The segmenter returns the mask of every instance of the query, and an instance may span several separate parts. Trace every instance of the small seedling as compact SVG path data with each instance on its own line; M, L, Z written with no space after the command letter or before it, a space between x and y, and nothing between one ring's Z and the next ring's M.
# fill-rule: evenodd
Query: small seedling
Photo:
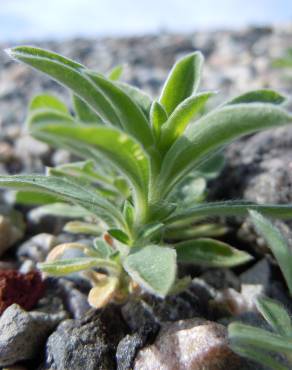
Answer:
M257 299L257 306L258 310L263 316L275 333L240 323L234 323L230 324L228 329L233 351L265 365L274 370L289 370L292 366L292 324L289 314L280 303L265 297ZM250 215L253 223L260 235L264 238L278 263L287 284L290 295L292 295L292 254L289 249L288 245L281 233L273 224L259 213L254 211L250 211ZM284 364L276 357L271 355L269 352L279 353L283 355L286 360L286 364Z
M257 307L259 311L273 330L273 332L261 328L239 323L233 323L229 325L228 330L229 336L231 343L231 347L236 353L253 360L273 370L287 370L291 369L292 363L292 325L290 317L288 313L281 304L267 297L263 297L257 299Z
M172 69L157 100L153 100L138 89L117 80L120 73L119 69L105 76L95 72L76 62L46 50L25 46L21 46L8 51L10 56L48 75L69 89L72 93L75 113L71 114L66 106L58 99L49 95L42 95L35 98L31 104L27 123L30 133L36 138L58 148L65 148L86 161L50 169L46 176L32 175L0 176L0 186L24 191L17 196L23 201L30 202L32 193L41 192L37 202L43 202L47 208L42 212L53 212L83 218L83 221L67 225L67 230L95 235L96 239L91 246L75 243L58 246L49 254L47 262L39 265L40 269L49 274L60 275L83 271L94 285L88 299L93 306L100 307L111 300L120 301L142 288L162 298L185 287L189 279L177 279L177 262L229 267L251 260L249 255L226 244L209 238L196 238L201 234L179 235L178 229L189 228L193 222L215 216L245 216L248 209L255 209L273 217L290 218L292 214L292 207L288 205L262 205L241 201L200 203L200 184L194 180L204 178L214 163L218 165L218 153L233 140L247 134L292 123L292 116L280 107L285 99L279 94L270 90L261 90L249 92L225 103L207 114L204 108L208 100L213 96L213 92L198 92L203 62L202 53L196 52L181 58ZM66 258L67 250L77 249L82 256L71 259ZM187 239L175 244L165 243L169 240Z

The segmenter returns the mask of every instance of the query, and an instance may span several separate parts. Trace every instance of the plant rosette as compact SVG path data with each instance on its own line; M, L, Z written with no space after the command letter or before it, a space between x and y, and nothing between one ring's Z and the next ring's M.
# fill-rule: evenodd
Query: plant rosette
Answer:
M256 210L271 217L292 218L292 205L266 205L240 201L205 202L206 181L215 176L223 166L222 149L231 142L239 137L259 131L292 123L292 116L282 106L286 99L276 92L267 89L248 92L209 111L205 107L215 92L198 92L203 64L203 58L200 52L194 52L177 61L170 72L158 99L154 100L139 89L119 81L121 70L120 66L105 76L89 69L79 63L47 50L26 46L20 46L7 51L10 56L46 74L70 90L72 94L74 114L56 97L45 94L37 96L31 102L27 119L27 128L32 136L56 148L63 148L84 160L49 169L46 175L17 175L0 177L0 186L17 190L16 201L20 203L31 203L33 191L35 202L42 205L31 213L34 218L47 214L73 218L64 228L69 232L87 234L96 238L90 247L77 243L57 246L39 268L47 274L60 275L83 272L93 284L88 298L91 305L101 307L112 300L123 301L130 294L145 290L161 298L186 288L190 278L177 278L177 263L189 263L211 267L232 267L249 261L252 257L245 252L211 237L223 234L226 229L206 221L213 216L246 216L249 210ZM78 258L66 258L66 252L70 249L78 249L81 254Z

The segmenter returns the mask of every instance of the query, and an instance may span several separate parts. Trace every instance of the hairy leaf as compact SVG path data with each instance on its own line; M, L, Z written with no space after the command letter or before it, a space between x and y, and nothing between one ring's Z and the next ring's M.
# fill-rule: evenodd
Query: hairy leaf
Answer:
M276 205L272 204L259 204L251 202L245 201L219 201L217 202L212 202L200 204L194 207L184 210L179 210L174 214L169 217L166 221L168 223L173 223L173 222L189 220L189 221L197 219L202 217L219 216L244 216L248 215L248 210L255 210L260 212L270 217L284 219L292 219L292 205L284 205L280 204Z
M135 101L135 102L140 108L144 113L147 119L149 116L150 110L152 103L152 101L150 97L144 92L136 87L135 87L123 82L116 82L116 85L124 91L131 99Z
M291 354L292 338L281 336L265 330L251 326L239 323L231 323L228 328L229 336L232 342L237 343L241 345L247 345L251 347L255 347L264 350L270 351L274 351L286 354Z
M208 160L204 162L201 166L197 167L195 172L200 176L206 179L213 179L217 177L223 169L225 164L225 158L223 154L221 153L215 153L215 154L211 156Z
M98 265L100 265L101 261L95 258L85 257L78 257L80 258L64 259L58 260L51 262L39 263L38 266L39 269L52 275L59 276L65 275L89 269Z
M189 263L205 266L212 267L232 267L241 264L245 263L251 260L252 258L248 253L238 250L225 243L215 240L206 238L202 238L193 240L182 242L175 245L177 253L177 258L178 262Z
M104 240L100 238L96 238L93 243L93 248L94 250L100 258L108 259L112 254L113 253L113 249L109 246L109 244L104 241Z
M91 223L79 221L73 221L66 223L66 224L63 229L64 231L75 234L85 234L89 235L100 236L104 231L104 229L99 225L95 223Z
M87 103L107 122L114 125L119 125L119 120L111 104L108 100L96 87L92 81L82 72L85 68L84 66L60 55L43 49L27 46L20 46L6 51L11 57L23 62L48 75L70 89Z
M31 101L29 106L29 110L48 109L56 110L63 113L68 114L69 114L69 112L67 106L55 96L47 94L42 94L35 96Z
M88 70L86 74L111 102L114 108L116 113L120 120L123 129L134 137L147 148L153 145L153 136L150 127L149 123L146 118L144 114L135 101L131 99L129 95L112 82L106 79L102 76L100 74L94 73Z
M147 195L149 176L149 161L140 145L128 135L114 128L106 127L102 125L90 126L78 124L72 125L60 124L44 125L37 127L38 133L42 133L55 139L57 145L59 139L64 139L71 148L82 145L83 144L88 149L84 154L85 157L91 153L91 157L96 158L94 155L94 150L101 152L109 160L142 192Z
M196 93L200 82L201 72L203 61L203 55L199 52L195 52L184 57L177 62L172 69L166 81L161 94L159 102L163 105L168 115L170 115L179 104L184 100L190 96Z
M186 131L172 146L164 158L156 190L165 194L195 166L201 164L211 153L241 136L272 127L277 127L292 123L292 116L276 106L269 104L254 103L252 104L247 104L229 105L208 114L189 127Z
M109 73L108 76L109 79L113 81L119 80L122 75L123 71L123 67L122 65L118 65L113 68L112 69Z
M43 193L37 193L33 191L16 191L14 197L13 196L14 203L18 204L27 205L44 205L58 202L59 198L51 194Z
M277 92L273 90L267 89L260 89L262 90L258 90L250 91L239 96L231 100L226 104L230 104L249 103L254 103L256 102L261 103L265 103L276 104L276 105L284 103L286 100L286 98Z
M81 122L92 123L102 123L102 118L85 102L78 96L74 94L73 95L72 97L74 109L76 113L77 117Z
M164 109L162 105L158 102L156 101L155 100L151 106L150 115L150 119L151 125L157 139L159 139L161 130L161 126L166 122L167 118L167 114Z
M292 337L292 326L291 319L288 313L280 303L267 297L261 297L257 299L257 307L265 319L278 334ZM292 349L291 352L292 354Z
M29 212L29 216L31 220L37 221L46 216L56 216L68 218L83 218L92 214L82 207L78 206L76 206L64 203L51 203L53 204L48 204L35 208Z
M250 359L267 367L272 370L289 370L286 366L282 364L271 355L264 351L264 350L253 347L255 346L247 345L243 345L243 346L237 343L231 343L231 348L233 351L241 356L246 357Z
M292 255L290 251L287 243L283 237L281 233L277 228L273 226L271 222L265 218L259 213L254 211L250 211L251 218L253 223L258 231L267 242L269 247L273 253L278 263L283 274L289 289L290 295L292 295Z
M98 195L92 188L82 185L79 183L72 180L56 177L49 177L38 175L16 175L14 176L0 176L0 187L3 187L17 189L33 191L52 194L63 200L80 205L82 207L95 214L104 216L105 218L117 221L123 225L124 223L122 216L118 209L109 202Z
M107 233L115 239L119 241L124 244L129 244L130 240L129 236L122 230L118 229L109 229Z
M188 125L191 121L200 111L205 105L207 101L215 93L209 92L205 92L195 95L191 96L183 101L177 106L163 126L161 136L161 141L160 145L163 151L166 151L171 145L185 130Z
M134 251L130 255L126 257L123 263L124 267L134 281L152 293L160 297L165 297L172 287L175 281L176 275L176 253L174 249L166 247L162 247L155 245L150 245Z

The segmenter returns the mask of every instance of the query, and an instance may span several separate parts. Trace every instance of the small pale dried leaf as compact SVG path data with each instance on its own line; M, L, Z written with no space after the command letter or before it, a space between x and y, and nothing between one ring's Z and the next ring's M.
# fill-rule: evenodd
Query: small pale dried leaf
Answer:
M88 296L88 301L91 306L98 309L103 307L106 305L114 298L116 290L118 286L118 279L115 277L108 277L108 278L100 281L99 284L91 289Z
M53 248L50 252L47 257L46 262L51 262L56 260L63 256L64 253L69 250L76 249L83 251L87 250L87 246L83 244L79 243L62 243Z

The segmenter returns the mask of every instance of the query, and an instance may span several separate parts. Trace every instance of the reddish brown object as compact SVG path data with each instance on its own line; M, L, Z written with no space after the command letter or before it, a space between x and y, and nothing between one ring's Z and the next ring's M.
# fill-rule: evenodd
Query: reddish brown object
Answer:
M2 314L4 310L12 304L15 303L19 304L23 309L29 310L34 307L43 294L44 292L44 284L41 278L41 275L36 271L32 271L26 274L22 274L15 270L2 270L0 273L0 314Z
M113 240L111 236L107 233L106 232L103 236L103 237L105 241L106 242L111 246L113 247Z

